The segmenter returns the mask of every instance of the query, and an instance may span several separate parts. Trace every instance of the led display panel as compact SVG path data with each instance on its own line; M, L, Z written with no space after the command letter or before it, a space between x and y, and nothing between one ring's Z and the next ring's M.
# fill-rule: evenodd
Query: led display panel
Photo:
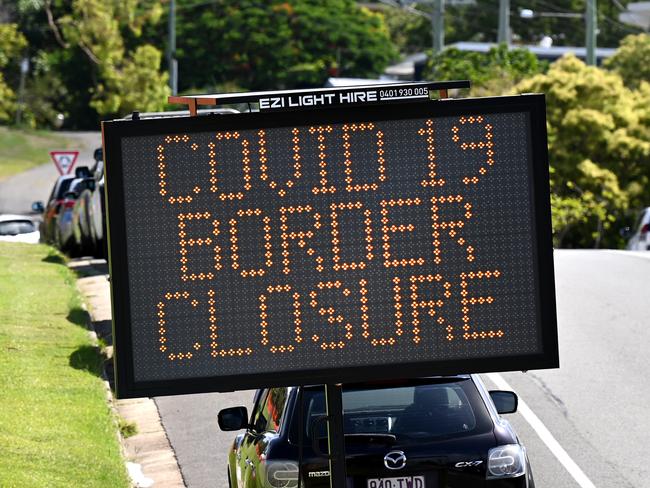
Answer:
M326 109L278 113L251 113L104 123L117 391L121 397L232 390L279 385L361 381L400 377L557 367L558 360L550 218L544 96L522 96Z

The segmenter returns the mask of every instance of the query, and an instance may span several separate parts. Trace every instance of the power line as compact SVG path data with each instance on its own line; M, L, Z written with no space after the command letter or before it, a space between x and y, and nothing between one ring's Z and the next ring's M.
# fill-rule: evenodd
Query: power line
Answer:
M639 33L644 32L642 28L640 27L635 27L624 24L618 21L612 19L606 16L603 16L603 20L622 30L632 33Z

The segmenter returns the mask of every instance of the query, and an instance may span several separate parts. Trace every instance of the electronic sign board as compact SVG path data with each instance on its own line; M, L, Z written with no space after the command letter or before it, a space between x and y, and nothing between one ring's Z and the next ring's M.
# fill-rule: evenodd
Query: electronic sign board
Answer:
M103 123L105 151L117 392L121 397L235 390L268 386L360 381L385 378L558 367L558 360L544 95L415 102L401 104L327 108L277 113L249 113Z

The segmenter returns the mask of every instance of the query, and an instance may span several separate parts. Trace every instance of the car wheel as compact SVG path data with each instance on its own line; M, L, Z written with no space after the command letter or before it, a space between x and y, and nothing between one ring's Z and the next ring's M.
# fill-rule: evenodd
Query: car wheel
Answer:
M84 256L93 256L93 258L95 253L94 251L94 247L87 237L82 234L81 237L81 246L80 244L81 254Z
M72 258L79 257L80 253L78 248L75 243L74 236L69 237L67 240L63 241L60 231L57 226L56 235L56 245L59 250L67 255Z
M74 258L80 257L84 254L80 251L82 251L76 244L73 238L69 238L62 249L69 257Z

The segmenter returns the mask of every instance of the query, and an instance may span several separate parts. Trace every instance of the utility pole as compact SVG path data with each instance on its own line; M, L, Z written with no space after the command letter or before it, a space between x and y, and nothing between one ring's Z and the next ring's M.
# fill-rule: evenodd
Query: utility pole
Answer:
M414 3L418 0L380 0L378 1L396 8L401 8L410 13L429 19L431 23L432 35L432 45L434 54L441 52L444 48L444 22L445 0L422 0L416 3L423 4L432 4L433 6L430 13L426 13L409 5Z
M499 15L498 38L498 44L506 43L509 47L511 43L510 28L510 0L499 0Z
M168 34L168 56L169 84L173 95L177 95L177 62L175 58L176 44L176 7L175 0L169 0Z
M595 51L596 47L597 25L597 7L596 0L586 0L585 22L586 38L586 60L588 65L595 66L596 64L596 56Z
M434 6L431 18L432 26L433 48L433 53L435 54L441 52L444 48L444 20L445 0L434 0Z

